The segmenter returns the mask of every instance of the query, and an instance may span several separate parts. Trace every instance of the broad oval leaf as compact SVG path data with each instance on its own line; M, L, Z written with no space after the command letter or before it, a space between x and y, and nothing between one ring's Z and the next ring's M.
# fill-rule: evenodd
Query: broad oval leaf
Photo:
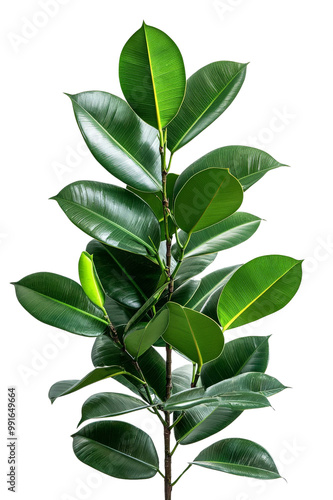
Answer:
M220 399L212 397L205 397L205 389L202 387L198 387L196 388L190 389L183 391L177 393L173 395L164 403L163 407L165 411L182 411L191 408L200 404L214 404L218 405Z
M126 99L135 112L148 123L159 130L166 126L176 114L184 98L186 83L185 69L181 54L177 46L168 35L158 29L143 23L142 27L127 41L121 53L119 65L119 77L122 90Z
M160 266L145 257L138 255L133 260L133 255L129 252L105 245L97 241L92 241L87 245L87 250L93 257L97 272L106 293L117 302L133 309L139 309L153 292L156 288L161 275L161 271Z
M106 392L101 393L98 393L91 396L85 401L82 407L82 414L81 419L78 425L80 425L84 422L91 419L97 419L118 416L150 407L141 400L125 394Z
M201 379L204 386L208 387L224 380L246 372L259 372L264 373L267 368L269 356L269 348L268 341L270 337L250 336L229 341L225 345L222 353L219 357L204 365L201 374Z
M107 378L118 376L124 374L130 375L126 371L123 366L109 366L105 367L99 367L95 369L80 380L66 380L58 382L52 385L49 391L49 398L52 403L58 398L72 393L96 382L103 380Z
M182 262L180 266L177 274L175 278L175 285L177 284L179 286L186 281L191 278L196 276L205 270L215 259L218 254L211 254L198 257L185 258ZM175 265L175 261L172 259ZM172 267L172 271L175 269Z
M251 441L238 438L230 438L217 442L201 451L192 464L236 475L265 480L276 479L281 477L272 458L264 448L257 444Z
M225 406L234 410L244 410L264 408L271 406L266 396L255 392L248 391L246 392L236 392L226 393L221 396L217 398L218 400L217 406L221 407Z
M137 189L147 192L154 192L162 190L159 144L155 129L144 122L136 115L127 103L118 97L105 92L95 91L90 91L72 95L67 94L71 99L76 119L85 142L96 160L113 175L125 183Z
M234 274L223 289L218 305L218 316L221 324L225 330L237 327L259 319L275 312L282 308L290 301L297 291L300 285L302 274L301 261L288 257L279 255L269 255L256 258L240 267ZM238 290L242 291L241 295Z
M242 243L251 237L256 231L261 223L261 219L251 214L241 212L237 212L229 217L207 228L192 234L190 240L185 249L185 256L188 257L198 256L223 251ZM179 236L180 241L183 245L187 238L187 233L180 231ZM174 244L173 249L174 256L178 254L178 247Z
M286 165L278 162L267 153L255 148L244 146L226 146L212 151L194 162L189 168L192 175L197 172L209 167L222 168L228 168L231 174L237 178L245 191L263 177L269 171Z
M101 334L106 330L108 323L105 319L102 310L90 301L79 284L68 278L52 273L44 273L42 272L29 275L14 284L17 297L21 305L33 316L40 321L49 325L77 334L85 336L95 337Z
M208 396L214 397L229 393L248 392L259 393L267 397L277 394L287 388L276 379L264 373L254 372L247 372L222 381L211 386L206 390L205 394Z
M164 340L187 357L200 366L205 363L219 356L223 348L224 342L224 338L221 329L216 323L206 316L196 311L181 306L170 301L167 305L169 312L169 324L163 336Z
M234 177L225 169L207 168L207 169L197 173L184 182L185 177L181 174L178 179L175 186L174 212L177 225L187 233L199 231L217 223L233 214L241 205L243 198L243 190L238 180Z
M144 328L140 327L128 331L124 338L126 349L135 359L139 358L143 354L162 336L168 326L169 318L168 311L162 310L159 314L152 319Z
M138 372L127 354L120 349L112 340L109 335L101 335L95 342L92 351L92 361L95 367L104 367L117 364L123 366L130 374L138 376ZM165 387L166 373L165 362L161 355L151 346L140 358L140 367L149 386L150 390L154 392L161 400L165 399ZM131 377L125 375L121 375L114 378L136 394L146 398L146 393L140 383Z
M151 256L155 254L160 242L160 229L158 221L148 205L137 196L125 189L116 186L98 182L86 181L77 181L62 189L58 195L52 198L56 200L66 215L76 226L89 235L106 244L137 254Z
M82 288L91 301L103 310L104 310L105 294L94 264L92 255L87 252L82 252L79 261L79 276Z
M76 456L80 461L101 472L111 476L123 479L144 479L153 477L157 473L159 465L158 456L152 440L148 434L136 427L128 423L117 421L103 421L89 424L73 435L73 449Z
M246 64L224 61L219 61L207 65L196 72L188 79L186 93L184 101L177 115L169 125L168 130L168 147L173 153L189 142L219 117L230 105L238 93L244 81L246 73Z

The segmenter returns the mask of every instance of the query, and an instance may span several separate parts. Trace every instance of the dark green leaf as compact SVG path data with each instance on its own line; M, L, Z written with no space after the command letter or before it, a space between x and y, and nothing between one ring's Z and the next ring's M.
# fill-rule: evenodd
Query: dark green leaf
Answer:
M218 314L220 322L224 329L233 328L240 326L259 319L275 312L282 308L288 303L298 290L302 276L301 261L288 257L277 255L267 255L269 256L258 257L243 265L235 272L222 291L218 306ZM239 295L239 289L243 291Z
M156 130L143 122L123 100L109 93L97 91L91 91L69 96L72 102L74 111L79 128L88 147L98 162L112 174L125 183L146 192L154 192L162 190L159 145Z
M236 392L226 393L219 397L218 396L218 401L217 406L222 407L226 407L230 408L234 410L245 410L263 408L269 407L271 406L266 396L253 392L248 391L246 392Z
M47 324L79 335L96 337L106 330L108 324L101 309L93 304L88 298L79 284L68 278L52 273L36 273L27 276L18 282L14 284L17 297L21 305L33 316L40 321Z
M238 93L244 81L246 72L246 65L238 63L225 61L219 61L207 65L196 72L188 79L186 93L184 101L177 115L168 127L168 148L174 152L189 142L220 116L228 107L232 102Z
M212 397L205 397L205 390L202 386L201 388L194 388L179 392L171 396L166 402L163 406L166 411L186 410L195 406L202 404L212 404L218 405L220 399Z
M125 333L131 329L138 322L139 322L142 317L144 317L147 312L157 303L163 292L167 287L169 283L166 283L163 285L155 292L153 294L145 303L131 318L127 324L125 329Z
M191 382L193 370L193 366L189 364L177 368L172 371L172 395L190 388L191 386ZM200 383L200 378L199 381Z
M227 146L215 150L200 158L189 167L189 174L193 174L210 167L221 168L228 168L231 174L237 178L242 185L245 191L263 177L269 171L285 165L278 162L267 153L258 149L245 146Z
M126 349L135 359L139 358L144 353L163 335L168 325L169 319L169 315L167 310L163 310L156 316L144 327L140 326L129 331L124 338Z
M109 366L105 367L100 367L95 369L80 380L67 380L58 382L52 385L49 392L49 398L52 403L59 397L67 395L72 393L96 382L103 380L107 378L113 377L127 373L123 367L119 366Z
M206 395L209 396L214 397L234 392L234 393L245 392L259 393L267 397L274 395L286 389L286 386L282 385L278 380L264 373L254 372L247 372L222 381L209 387L206 391Z
M150 407L143 402L143 401L128 395L108 392L104 392L102 393L94 394L85 401L82 407L82 416L78 425L90 419L97 419L118 416Z
M137 114L149 124L160 130L166 126L176 114L183 100L186 86L186 79L183 59L177 46L164 32L143 23L142 27L127 41L121 53L119 67L119 75L121 87L126 99Z
M196 292L200 284L200 280L189 280L176 289L172 296L172 301L184 306L186 306Z
M175 278L175 284L179 283L178 286L186 281L191 278L196 276L205 270L216 258L217 254L209 254L211 255L206 255L198 257L185 258L181 264L179 268L178 272Z
M56 200L69 219L84 232L102 242L132 253L151 256L155 254L160 242L160 229L158 221L148 205L137 196L125 189L115 186L98 182L84 181L79 181L65 187L58 195L52 198Z
M208 387L221 381L246 372L265 372L268 364L269 352L269 347L268 343L269 337L250 336L237 339L227 342L221 355L214 360L204 365L201 374L201 379L204 386Z
M117 421L102 421L89 424L73 435L73 450L78 459L87 465L99 471L114 477L125 479L144 479L152 477L156 474L159 466L158 457L154 444L149 435L136 427L128 423Z
M205 363L215 358L221 353L224 344L224 340L222 332L219 326L209 318L198 312L181 306L170 301L167 305L169 312L169 324L167 329L163 335L163 339L187 357L200 366Z
M91 241L87 247L87 251L93 255L95 265L103 286L108 295L118 302L128 307L139 309L156 289L161 274L161 270L159 266L145 257L138 255L134 259L131 253L114 248L96 241Z
M181 174L176 182L175 187L174 211L177 225L187 233L190 233L202 230L217 223L233 214L241 205L243 198L243 193L242 186L236 178L229 174L228 169L208 168L207 169L197 173L188 179L185 175Z
M226 219L216 224L191 235L191 239L186 247L185 256L189 257L218 252L231 248L249 239L256 231L260 225L261 219L248 213L237 212ZM181 243L184 244L187 238L187 233L180 231L179 238ZM177 255L177 247L174 245L173 253Z
M272 458L264 448L257 444L248 440L237 438L231 438L217 442L203 450L199 454L192 463L204 467L236 475L266 480L271 479L276 479L281 477Z

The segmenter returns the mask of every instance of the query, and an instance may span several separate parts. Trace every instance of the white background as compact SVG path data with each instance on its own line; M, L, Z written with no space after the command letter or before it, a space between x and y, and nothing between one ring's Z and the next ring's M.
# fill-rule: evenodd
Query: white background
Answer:
M0 260L1 264L1 411L0 420L1 494L13 498L6 488L6 387L15 385L18 393L18 500L58 500L123 498L162 499L162 479L158 476L151 480L132 482L107 477L80 463L72 453L70 436L75 430L83 401L92 393L107 389L125 391L115 382L104 382L62 399L51 406L47 397L49 386L58 380L81 377L91 369L90 354L92 340L61 332L36 321L21 308L9 283L36 271L52 271L77 279L77 259L90 238L71 225L55 202L47 200L69 183L83 178L117 183L86 151L75 122L69 100L62 92L75 93L86 90L102 90L121 95L117 74L118 58L123 45L144 21L169 33L183 53L188 75L210 62L222 59L250 63L245 83L236 100L220 119L176 155L173 169L180 171L198 157L220 146L231 144L254 144L292 167L274 170L246 193L243 209L267 220L251 240L220 255L213 268L244 262L259 255L278 253L304 259L305 277L299 293L285 309L244 330L228 332L227 339L246 334L272 335L269 373L293 388L278 395L271 401L276 411L270 409L249 411L223 432L195 445L181 447L175 456L174 477L207 445L224 437L243 437L259 442L272 454L288 484L282 480L262 482L192 467L174 490L174 499L205 495L214 500L289 500L325 497L331 489L332 461L331 400L332 320L332 271L333 237L331 195L332 183L332 13L330 0L288 0L170 0L166 2L127 0L122 1L54 0L52 13L46 14L39 0L18 0L1 4L2 31L1 184ZM149 413L139 412L125 419L142 427L156 440L161 451L161 427Z

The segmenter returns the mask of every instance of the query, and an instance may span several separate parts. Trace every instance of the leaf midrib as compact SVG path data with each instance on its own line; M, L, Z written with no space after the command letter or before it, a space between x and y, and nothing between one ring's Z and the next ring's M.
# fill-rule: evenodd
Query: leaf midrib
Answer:
M268 469L264 469L260 467L244 465L231 462L227 462L208 460L210 461L194 461L193 464L219 464L229 466L236 466L255 471L256 470L265 472L277 476L275 475L280 475L276 472L272 471Z
M162 129L159 109L159 105L158 101L156 88L154 78L152 62L150 52L148 39L148 35L146 30L146 26L144 23L143 28L145 37L147 53L148 56L149 66L151 74L151 78L153 90L155 105L156 115L158 130L161 132Z

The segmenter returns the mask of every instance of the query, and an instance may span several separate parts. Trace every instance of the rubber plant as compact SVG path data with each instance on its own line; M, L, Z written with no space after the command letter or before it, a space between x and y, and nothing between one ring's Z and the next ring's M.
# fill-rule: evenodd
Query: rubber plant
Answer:
M222 439L204 449L189 462L177 479L171 476L172 457L178 446L198 442L226 428L246 410L270 406L269 397L286 389L278 380L266 374L269 353L268 336L246 336L223 343L227 331L257 320L283 308L295 294L301 282L301 261L283 255L264 255L243 264L216 270L199 279L195 278L214 261L218 252L242 243L255 233L262 221L259 217L239 211L245 192L269 171L282 165L265 152L246 146L221 147L203 156L177 175L170 170L174 155L220 116L230 105L240 90L245 78L247 65L228 61L214 62L200 69L186 81L183 59L178 47L163 31L144 24L127 42L120 55L119 74L121 87L126 100L103 91L89 91L69 96L79 128L91 153L108 172L124 183L124 187L93 181L78 181L66 186L54 198L71 222L92 238L79 260L79 283L57 274L43 272L30 275L15 283L17 298L27 311L42 322L78 335L96 338L92 351L93 370L79 380L66 380L53 384L48 395L52 401L107 378L113 378L135 395L103 391L93 395L83 403L79 430L72 436L74 453L82 462L110 476L126 479L147 479L159 474L164 478L165 499L170 500L173 487L184 473L193 465L233 474L267 480L281 477L273 460L265 449L250 440L235 438ZM164 438L164 469L161 465L152 438L137 427L114 418L140 410L150 411L160 420ZM186 365L172 371L172 355L185 357Z

